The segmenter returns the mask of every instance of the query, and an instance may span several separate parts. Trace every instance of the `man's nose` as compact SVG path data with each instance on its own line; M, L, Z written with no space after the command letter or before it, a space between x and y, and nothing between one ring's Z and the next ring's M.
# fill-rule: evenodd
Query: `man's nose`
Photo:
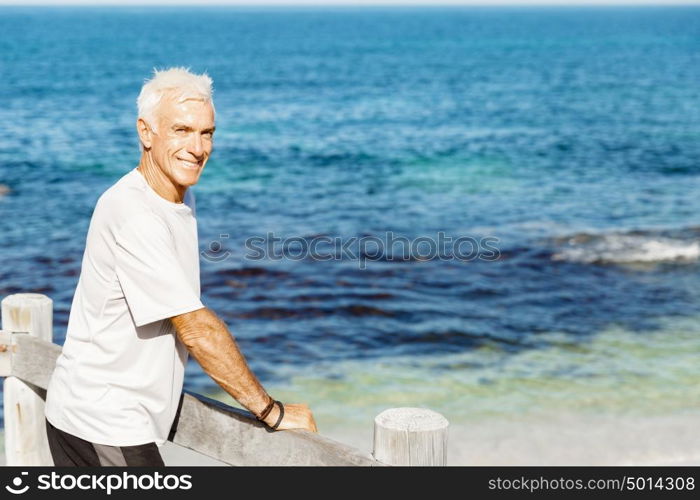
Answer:
M194 156L199 159L204 155L204 149L201 134L194 133L192 138L189 142L189 152Z

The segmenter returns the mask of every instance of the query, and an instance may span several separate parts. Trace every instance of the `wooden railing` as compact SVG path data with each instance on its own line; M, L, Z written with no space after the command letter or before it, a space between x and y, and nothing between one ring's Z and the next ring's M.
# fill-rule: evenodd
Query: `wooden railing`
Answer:
M189 449L229 465L315 465L348 466L403 465L446 465L447 420L431 410L410 408L386 410L375 419L374 456L317 434L299 430L270 432L249 413L197 394L186 392L182 396L179 409L169 439L175 445ZM0 376L5 377L4 386L5 457L7 465L53 465L46 436L44 416L44 402L48 383L61 347L52 342L52 300L42 294L14 294L2 300L2 329L0 333Z

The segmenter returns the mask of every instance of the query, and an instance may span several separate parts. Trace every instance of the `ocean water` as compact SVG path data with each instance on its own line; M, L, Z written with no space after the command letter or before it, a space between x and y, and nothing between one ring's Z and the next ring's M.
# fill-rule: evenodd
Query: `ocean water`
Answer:
M210 73L214 81L217 124L214 153L196 188L203 301L227 322L256 373L275 396L311 404L322 432L368 449L373 416L389 406L426 406L442 413L451 421L453 463L497 462L483 450L523 450L499 460L580 463L688 460L700 442L682 436L700 401L700 272L700 8L269 9L234 8L0 8L0 181L9 191L0 196L0 295L34 291L54 298L55 342L62 343L91 213L98 195L138 163L134 99L153 68L179 65ZM245 241L269 236L295 238L292 250L321 237L367 241L363 261L347 253L332 260L305 258L251 260ZM493 436L527 435L528 426L506 433L512 423L549 420L598 428L603 455L585 454L578 434L559 441L583 454L551 449L554 426L519 442ZM491 238L496 258L455 259L427 257L439 234L452 238ZM187 371L186 388L229 400L193 361ZM399 259L400 250L373 246L390 235L423 245L412 258ZM621 422L637 422L627 441L610 441ZM673 429L674 439L660 447L659 429Z

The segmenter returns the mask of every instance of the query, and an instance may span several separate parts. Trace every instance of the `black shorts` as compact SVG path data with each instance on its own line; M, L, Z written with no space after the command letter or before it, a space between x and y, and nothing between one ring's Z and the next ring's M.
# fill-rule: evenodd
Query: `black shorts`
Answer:
M92 443L58 429L46 419L46 426L49 445L55 466L78 466L83 467L98 466L164 466L163 460L155 443L132 446L111 446Z

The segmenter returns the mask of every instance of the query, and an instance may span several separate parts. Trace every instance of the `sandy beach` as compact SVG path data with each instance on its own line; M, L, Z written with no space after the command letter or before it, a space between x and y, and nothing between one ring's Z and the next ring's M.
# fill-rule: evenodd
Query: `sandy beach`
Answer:
M648 417L615 416L543 415L475 422L449 427L448 466L623 466L700 465L700 438L696 430L700 412L686 414ZM370 427L366 432L344 433L340 430L333 430L327 436L365 450L371 450L372 431Z

